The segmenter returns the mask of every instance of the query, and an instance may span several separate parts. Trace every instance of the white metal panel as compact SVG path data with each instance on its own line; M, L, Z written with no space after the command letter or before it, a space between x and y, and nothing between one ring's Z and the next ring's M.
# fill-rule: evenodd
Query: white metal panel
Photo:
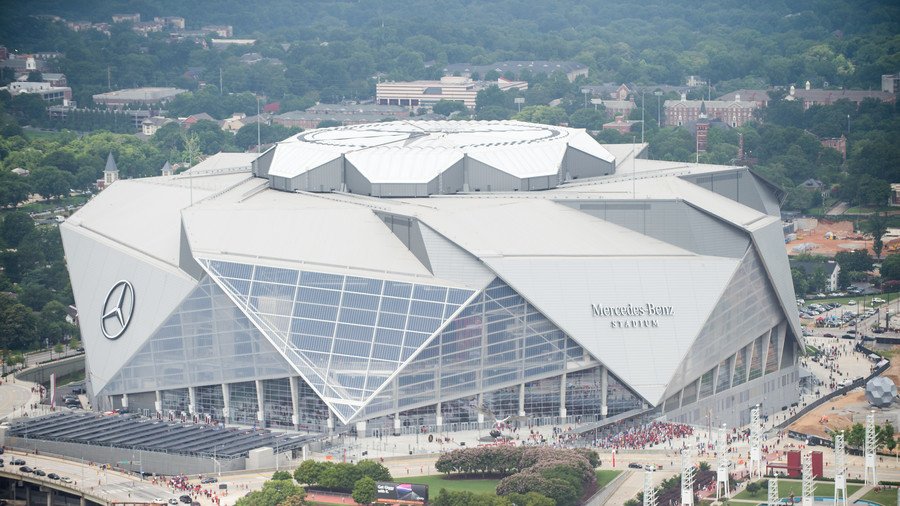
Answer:
M496 257L483 259L498 275L551 320L651 404L659 403L683 356L692 343L738 263L736 259L700 256L691 258L648 257L614 258L522 258ZM595 316L592 309L594 304L615 308L629 305L644 307L648 304L672 307L675 314L655 317ZM657 327L617 328L614 322L648 321L657 320Z
M429 149L389 146L368 149L364 151L347 153L346 159L353 164L361 174L374 184L389 183L427 183L459 161L463 158L463 153L457 149L447 148L435 148Z
M463 284L474 289L480 289L487 285L495 276L480 260L451 242L420 221L419 229L424 242L430 264L433 272L436 277Z
M272 162L268 171L269 176L279 176L287 178L293 178L300 174L317 168L341 157L344 150L335 147L310 144L302 144L295 142L285 142L276 145Z
M95 392L100 391L105 384L127 361L198 282L178 269L122 245L78 227L66 223L60 226L76 304L79 310L79 323L83 342L90 361L89 375ZM100 325L101 315L108 291L120 280L128 280L134 287L134 308L131 320L125 332L117 339L111 340L102 335Z
M753 242L766 269L784 311L791 330L800 343L802 349L804 345L796 304L796 299L789 264L785 252L783 230L779 219L772 218L771 223L752 232Z

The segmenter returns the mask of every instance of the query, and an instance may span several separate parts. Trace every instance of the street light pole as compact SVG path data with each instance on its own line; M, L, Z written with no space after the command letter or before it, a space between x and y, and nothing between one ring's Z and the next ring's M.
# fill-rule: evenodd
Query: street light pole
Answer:
M663 94L662 91L656 90L658 91L654 91L654 95L658 96L657 97L658 103L657 120L658 124L658 128L661 127L661 123L660 104L660 98Z
M642 145L644 142L644 132L645 128L644 128L645 106L645 99L644 101L645 94L645 90L642 90L642 106L641 110L642 114L641 119L641 133Z

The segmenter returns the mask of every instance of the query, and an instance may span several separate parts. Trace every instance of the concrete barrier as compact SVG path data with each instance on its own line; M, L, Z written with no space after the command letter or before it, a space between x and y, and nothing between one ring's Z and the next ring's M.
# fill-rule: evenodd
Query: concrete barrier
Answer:
M85 357L83 354L29 367L15 374L17 380L32 382L41 384L45 384L49 382L51 374L56 374L57 378L74 373L85 370Z

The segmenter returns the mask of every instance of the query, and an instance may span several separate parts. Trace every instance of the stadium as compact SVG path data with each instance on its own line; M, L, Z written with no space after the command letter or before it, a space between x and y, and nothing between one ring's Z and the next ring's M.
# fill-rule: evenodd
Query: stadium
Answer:
M745 167L645 160L646 145L601 145L583 130L517 122L400 121L305 131L259 154L219 154L178 175L116 181L61 226L87 361L87 381L95 410L123 408L154 417L322 432L353 430L362 435L472 429L508 419L530 424L607 422L645 415L694 424L746 424L753 404L770 413L797 401L801 336L778 208L784 193Z

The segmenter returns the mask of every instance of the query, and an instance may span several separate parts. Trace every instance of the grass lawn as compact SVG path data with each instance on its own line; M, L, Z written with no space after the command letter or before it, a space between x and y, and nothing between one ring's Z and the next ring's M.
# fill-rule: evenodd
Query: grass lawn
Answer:
M855 207L851 207L846 210L844 214L847 215L868 215L877 212L884 212L892 210L890 207L884 206L868 207L870 206L857 206Z
M796 498L802 496L802 482L799 480L786 480L780 479L778 484L779 486L779 496L786 497L793 493ZM819 496L833 497L834 491L834 484L830 482L815 482L814 495ZM765 500L767 497L767 491L761 487L759 491L754 495L750 495L746 489L742 491L732 498L737 499L753 500L754 499ZM863 487L859 484L848 484L847 489L848 497ZM757 481L761 486L765 480ZM890 505L894 506L895 502Z
M398 482L421 484L425 484L429 486L429 496L436 497L438 492L443 488L449 491L468 491L476 493L496 493L496 487L500 480L491 478L485 479L458 479L448 478L443 475L432 475L428 476L399 477L394 480Z
M607 485L617 476L621 473L621 471L615 470L596 470L597 482L598 486L598 490L603 488Z
M893 506L897 504L897 491L896 487L891 489L883 489L879 491L872 490L865 494L861 499L874 502L886 506Z

